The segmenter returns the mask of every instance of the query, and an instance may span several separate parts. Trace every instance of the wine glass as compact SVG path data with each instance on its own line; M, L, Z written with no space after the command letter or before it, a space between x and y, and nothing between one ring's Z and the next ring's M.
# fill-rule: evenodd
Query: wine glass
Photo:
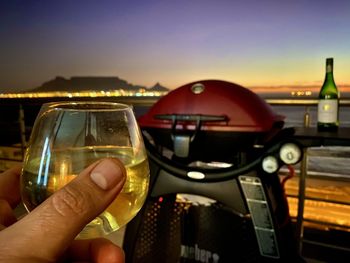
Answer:
M36 118L24 160L24 164L21 179L21 194L24 205L28 211L32 210L52 194L76 177L82 170L97 160L106 157L115 157L122 161L126 168L127 176L125 184L121 192L106 210L84 228L77 238L92 238L106 235L118 229L130 221L141 208L147 195L149 180L149 169L146 152L140 131L131 107L127 105L110 102L82 102L58 102L44 104Z

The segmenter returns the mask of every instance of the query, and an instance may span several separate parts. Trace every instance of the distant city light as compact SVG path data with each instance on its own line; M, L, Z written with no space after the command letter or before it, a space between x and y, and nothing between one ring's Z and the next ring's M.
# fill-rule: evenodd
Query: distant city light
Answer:
M305 91L299 90L297 91L293 91L291 92L291 96L310 96L312 95L312 91L309 90Z
M69 92L62 91L46 92L37 92L31 93L27 92L23 93L0 93L0 98L11 98L9 99L15 98L41 98L62 97L60 98L66 97L70 98L81 97L106 97L104 96L113 97L135 97L133 96L142 97L158 97L166 95L169 91L149 91L142 89L135 91L128 91L120 89L119 90L99 91L91 91Z

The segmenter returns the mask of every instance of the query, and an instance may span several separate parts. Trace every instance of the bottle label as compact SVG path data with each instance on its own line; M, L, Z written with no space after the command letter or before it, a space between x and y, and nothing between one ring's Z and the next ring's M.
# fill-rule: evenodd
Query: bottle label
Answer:
M330 99L332 100L319 100L318 107L318 122L325 123L334 123L338 121L338 100L334 99Z

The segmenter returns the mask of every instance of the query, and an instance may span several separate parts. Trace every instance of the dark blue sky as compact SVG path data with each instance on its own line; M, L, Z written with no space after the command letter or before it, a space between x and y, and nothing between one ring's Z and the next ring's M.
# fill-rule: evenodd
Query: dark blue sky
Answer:
M174 88L191 81L212 78L227 80L246 86L318 84L323 81L325 58L331 56L335 58L335 76L337 83L350 83L350 1L344 0L327 1L323 0L296 0L292 1L264 0L222 1L218 0L126 1L86 1L1 0L0 5L0 90L12 90L33 88L56 76L118 76L134 84L150 86L159 81L167 87Z

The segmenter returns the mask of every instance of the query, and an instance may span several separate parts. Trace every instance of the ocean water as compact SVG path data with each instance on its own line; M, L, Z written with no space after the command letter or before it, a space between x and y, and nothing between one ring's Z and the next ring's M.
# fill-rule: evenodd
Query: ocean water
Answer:
M317 106L290 106L284 105L282 106L272 106L273 110L277 113L285 116L285 127L303 127L304 116L307 111L310 116L311 126L316 126L317 120ZM339 112L339 119L341 127L350 127L350 107L340 107Z

